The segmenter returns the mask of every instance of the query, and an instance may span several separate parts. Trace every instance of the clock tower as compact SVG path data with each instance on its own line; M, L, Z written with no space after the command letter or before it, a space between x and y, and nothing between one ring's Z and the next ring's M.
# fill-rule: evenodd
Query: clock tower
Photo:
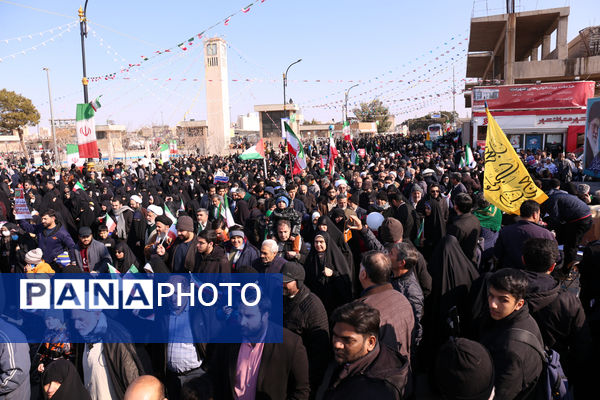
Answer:
M227 54L227 46L225 41L221 38L212 38L204 41L205 59L205 72L208 134L205 147L207 155L214 154L224 154L229 147L230 141L230 117L228 83Z

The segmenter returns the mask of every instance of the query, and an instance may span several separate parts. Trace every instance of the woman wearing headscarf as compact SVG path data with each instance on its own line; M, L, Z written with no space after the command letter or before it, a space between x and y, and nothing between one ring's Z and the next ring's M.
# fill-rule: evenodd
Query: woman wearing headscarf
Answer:
M340 250L332 240L327 232L317 232L314 238L311 250L307 257L305 265L306 275L305 283L322 301L329 314L337 307L351 301L353 297L352 270L352 266L348 263Z
M354 258L351 250L349 245L345 240L344 235L335 223L327 216L321 216L317 222L317 230L315 234L319 232L326 232L330 235L331 240L339 249L344 257L346 261L349 266L354 266ZM314 240L314 235L311 241Z
M441 186L436 183L429 186L427 195L419 201L416 208L416 212L424 217L423 229L423 235L424 239L423 248L423 254L427 259L432 252L435 246L445 235L449 212L447 203L441 192Z
M69 400L73 399L82 400L91 400L91 396L85 388L75 367L70 361L59 359L49 364L45 370L42 379L42 385L44 398L56 400Z
M140 271L140 267L139 262L133 252L125 242L119 241L116 245L115 249L114 266L117 270L123 273L127 272L133 264Z

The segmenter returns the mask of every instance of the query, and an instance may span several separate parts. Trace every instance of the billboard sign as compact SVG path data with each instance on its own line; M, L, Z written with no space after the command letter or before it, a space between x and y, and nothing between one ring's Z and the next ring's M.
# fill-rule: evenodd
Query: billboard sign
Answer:
M587 105L587 113L585 133L584 152L584 174L600 178L600 142L599 138L600 134L600 97L589 99Z
M528 109L553 108L574 108L585 107L587 99L594 96L594 87L595 83L591 81L575 81L573 82L530 84L477 87L473 88L473 104L472 108L474 112L483 111L487 102L489 109L494 111L503 110Z

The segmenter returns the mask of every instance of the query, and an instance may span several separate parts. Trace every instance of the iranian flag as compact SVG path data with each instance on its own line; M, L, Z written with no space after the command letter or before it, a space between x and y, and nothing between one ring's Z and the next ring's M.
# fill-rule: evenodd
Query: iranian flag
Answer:
M333 136L331 130L329 132L329 175L333 175L335 171L335 157L337 157L338 153Z
M174 224L175 224L177 220L175 216L173 215L171 211L167 205L164 205L164 211L165 215L171 219L173 225Z
M265 158L264 145L262 137L255 145L250 147L243 152L239 157L242 160L261 159Z
M177 232L176 225L174 222L170 227L168 233L167 231L167 235L173 242L177 237Z
M159 149L161 160L162 162L166 162L169 160L170 154L170 149L169 144L165 143L166 144L162 144Z
M77 140L79 153L79 157L84 158L99 158L95 129L94 114L94 109L90 103L86 104L77 104L76 111L76 124Z
M112 233L116 228L116 222L107 214L106 213L105 223L108 228L109 233Z
M67 158L67 165L69 166L73 164L77 165L78 166L83 166L84 161L85 160L79 157L79 152L78 145L74 144L67 144L66 146Z
M169 145L169 153L172 154L177 154L177 141L175 140L170 140Z
M111 275L116 278L120 278L120 271L116 269L113 265L109 264L108 265L108 270Z
M299 173L306 168L306 159L302 144L299 139L288 124L284 121L284 127L286 131L287 141L287 148L290 155L294 157L294 167L292 173L293 174Z
M85 189L83 185L78 181L73 187L73 191L83 190Z
M344 140L348 141L352 141L352 137L350 127L349 121L344 121L343 128L343 132Z
M326 170L325 166L326 162L325 158L321 156L320 158L320 162L319 166L320 172L321 174L325 174Z
M229 207L227 195L225 195L224 198L224 203L220 203L219 206L219 211L220 217L224 219L226 221L227 227L232 227L230 226L236 225L235 224L231 211Z
M473 168L476 164L476 162L474 160L473 153L469 144L466 145L465 154L465 165L471 168Z

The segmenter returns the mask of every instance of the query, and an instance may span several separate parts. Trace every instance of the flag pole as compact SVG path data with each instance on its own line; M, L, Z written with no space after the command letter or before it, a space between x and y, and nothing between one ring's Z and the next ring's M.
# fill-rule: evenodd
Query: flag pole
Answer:
M268 178L267 173L266 157L263 157L263 162L265 178L265 180L266 182Z

